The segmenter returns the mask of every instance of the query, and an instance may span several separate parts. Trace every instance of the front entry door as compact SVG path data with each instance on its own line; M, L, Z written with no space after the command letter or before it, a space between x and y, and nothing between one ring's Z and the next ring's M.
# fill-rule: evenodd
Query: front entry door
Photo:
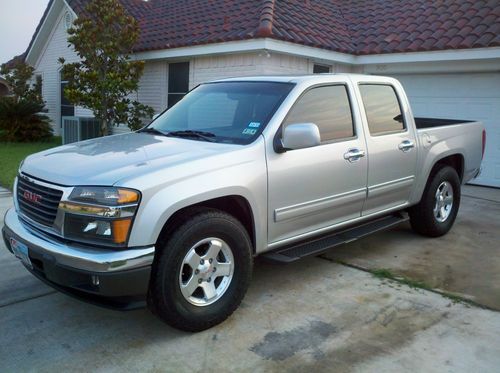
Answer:
M317 231L335 224L359 217L366 197L367 171L367 156L350 157L357 151L363 153L365 149L363 134L358 131L354 125L347 85L337 84L311 88L298 99L285 120L282 127L295 123L314 123L320 128L321 144L314 147L287 151L281 154L275 153L268 154L268 207L268 237L271 244L291 238L298 238L300 235Z

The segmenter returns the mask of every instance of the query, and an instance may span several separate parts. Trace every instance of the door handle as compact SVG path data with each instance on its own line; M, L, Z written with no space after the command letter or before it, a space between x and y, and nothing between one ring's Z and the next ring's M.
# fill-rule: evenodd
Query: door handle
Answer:
M365 156L365 152L366 151L355 148L351 149L350 149L345 153L344 154L344 159L352 163L353 162L357 161L361 158Z
M407 152L411 150L411 149L415 147L415 143L410 140L406 140L402 142L398 145L399 150L404 151L402 152Z

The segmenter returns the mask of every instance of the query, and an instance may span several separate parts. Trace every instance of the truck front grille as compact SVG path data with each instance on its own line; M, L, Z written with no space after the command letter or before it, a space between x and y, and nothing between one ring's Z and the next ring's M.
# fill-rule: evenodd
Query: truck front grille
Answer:
M45 226L52 226L56 217L58 206L62 196L63 192L59 190L46 187L35 183L21 176L18 177L17 190L17 199L19 207L22 213L29 218Z

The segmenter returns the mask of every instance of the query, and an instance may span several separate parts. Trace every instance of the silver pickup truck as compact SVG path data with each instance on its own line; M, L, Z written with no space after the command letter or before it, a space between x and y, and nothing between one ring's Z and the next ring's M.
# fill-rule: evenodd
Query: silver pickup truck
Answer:
M432 237L442 236L451 229L459 209L461 185L479 174L486 137L481 123L444 119L414 118L403 88L395 78L357 75L317 75L294 77L258 77L221 80L200 85L140 131L67 145L29 156L20 167L15 187L14 207L6 213L3 236L7 246L33 275L63 292L94 303L126 310L147 303L151 310L170 325L185 330L200 331L223 321L238 307L251 281L253 257L260 256L276 262L290 262L309 255L318 255L331 248L409 220L416 233Z

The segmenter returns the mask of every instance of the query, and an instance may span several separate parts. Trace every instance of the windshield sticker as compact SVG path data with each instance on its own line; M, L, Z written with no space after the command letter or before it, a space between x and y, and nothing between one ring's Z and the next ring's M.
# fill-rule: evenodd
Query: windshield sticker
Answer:
M260 122L250 122L248 126L250 128L259 128L261 124Z
M255 135L257 131L256 129L246 128L245 128L242 133L242 134L247 135Z

